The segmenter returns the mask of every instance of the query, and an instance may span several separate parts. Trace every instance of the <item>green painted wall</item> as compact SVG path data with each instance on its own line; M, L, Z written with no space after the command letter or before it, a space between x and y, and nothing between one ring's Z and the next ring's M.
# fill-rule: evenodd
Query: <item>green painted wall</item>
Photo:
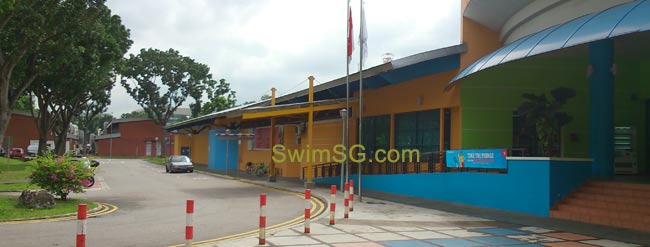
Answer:
M565 111L574 117L573 121L562 130L565 139L563 147L565 156L572 157L587 157L588 129L588 82L586 77L587 59L565 59L550 57L538 57L503 65L496 69L488 69L464 79L461 83L462 148L495 148L512 147L512 114L523 101L522 94L527 92L538 93L546 93L555 88L562 86L574 88L577 92L577 96L570 100L565 107ZM568 141L568 133L576 133L578 137L576 141Z
M512 147L512 113L523 101L522 94L526 92L539 93L543 92L547 93L554 88L564 86L576 89L578 95L569 101L564 110L575 119L563 129L563 148L565 157L588 157L589 125L589 105L587 71L587 57L576 59L556 57L538 57L506 64L496 69L488 69L464 79L461 83L462 148L495 148ZM637 140L636 144L641 173L650 171L646 161L649 148L646 143L646 101L650 99L650 59L628 59L616 57L617 71L615 81L615 126L633 126L637 128ZM577 134L577 140L570 140L569 133Z

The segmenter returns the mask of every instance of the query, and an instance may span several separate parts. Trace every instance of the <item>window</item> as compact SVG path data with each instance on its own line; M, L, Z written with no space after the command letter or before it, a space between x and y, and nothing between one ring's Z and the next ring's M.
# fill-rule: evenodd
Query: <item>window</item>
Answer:
M408 149L418 149L421 153L438 152L440 145L439 141L440 121L439 109L432 110L415 112L398 114L395 115L395 147L397 150Z
M390 118L389 114L384 116L366 117L362 119L362 144L366 149L366 153L374 157L374 152L379 149L388 149L390 144Z
M270 138L270 127L263 127L261 128L255 128L254 131L255 136L254 139L254 149L271 149ZM274 143L276 144L280 144L281 129L280 126L276 126L274 132L275 137L274 138Z
M539 151L539 145L537 141L536 135L536 129L534 125L527 126L525 116L519 114L517 111L514 111L512 117L512 127L513 125L512 134L513 139L512 142L512 146L510 155L515 156L538 156L542 153Z

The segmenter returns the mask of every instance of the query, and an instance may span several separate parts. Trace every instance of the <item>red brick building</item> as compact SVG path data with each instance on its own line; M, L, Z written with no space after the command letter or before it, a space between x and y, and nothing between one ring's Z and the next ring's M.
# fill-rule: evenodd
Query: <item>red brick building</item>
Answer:
M164 141L159 140L163 128L155 124L152 120L145 118L138 118L136 119L120 119L114 120L104 129L103 134L96 137L95 140L96 154L103 156L128 156L132 157L136 156L161 156L161 148L164 147L167 155L171 154L173 147L173 139L169 133Z
M8 150L9 143L11 147L22 148L27 153L27 148L31 142L37 141L39 138L38 130L35 118L30 113L18 111L14 111L11 116L9 125L5 134L5 139L3 143L3 149ZM65 150L72 150L77 143L79 135L78 130L72 130L76 128L71 126L71 130L68 134L68 138L67 142L68 146ZM54 138L50 132L47 139L48 143L53 146ZM11 143L7 142L11 138Z

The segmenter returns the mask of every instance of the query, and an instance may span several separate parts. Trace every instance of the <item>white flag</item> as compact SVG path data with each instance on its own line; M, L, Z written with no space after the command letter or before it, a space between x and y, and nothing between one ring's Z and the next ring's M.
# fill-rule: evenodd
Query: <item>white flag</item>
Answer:
M359 36L360 50L361 54L362 54L361 64L362 68L367 57L367 34L365 16L364 8L364 4L363 0L362 0L361 4L360 13L360 32Z

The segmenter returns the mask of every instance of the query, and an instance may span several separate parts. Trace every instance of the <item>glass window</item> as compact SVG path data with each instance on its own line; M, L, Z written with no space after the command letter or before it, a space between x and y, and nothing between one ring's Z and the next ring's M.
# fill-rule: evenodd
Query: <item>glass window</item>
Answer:
M440 147L439 142L440 120L439 109L415 112L398 114L395 115L395 147L397 150L408 149L418 149L421 153L438 152Z
M383 115L385 116L364 117L362 120L362 135L363 141L361 142L364 146L366 150L365 152L370 155L374 155L374 152L379 149L388 149L390 144L390 115Z
M261 128L255 128L254 133L255 134L254 141L254 149L271 149L271 146L269 141L270 133L270 127L263 127ZM275 137L274 138L274 143L279 145L280 141L280 127L276 125L274 133Z

